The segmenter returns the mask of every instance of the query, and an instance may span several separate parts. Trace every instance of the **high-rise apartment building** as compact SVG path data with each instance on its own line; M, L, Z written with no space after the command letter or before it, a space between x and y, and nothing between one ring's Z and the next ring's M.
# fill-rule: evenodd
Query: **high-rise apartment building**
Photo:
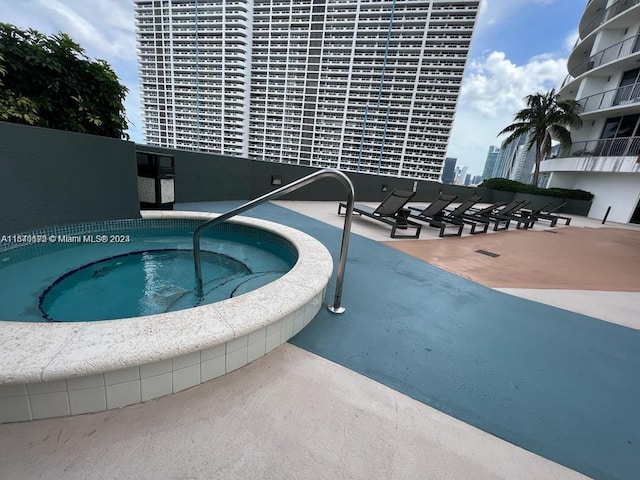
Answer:
M445 160L441 178L442 183L447 184L453 184L455 180L456 172L456 168L457 158L451 157L446 157Z
M460 167L456 167L456 171L455 178L453 184L458 185L464 185L468 175L468 168L467 166L464 166Z
M527 150L526 145L521 145L518 149L516 155L513 160L509 173L508 178L523 183L529 184L532 180L535 161L535 147ZM527 143L529 140L527 137Z
M560 98L577 100L581 106L582 128L571 130L573 144L566 150L561 150L553 157L542 162L540 171L548 180L548 187L563 187L587 190L595 195L589 216L602 219L609 211L608 219L623 223L640 221L640 113L640 2L623 0L590 0L586 6L578 27L579 37L568 59L567 65L569 74L559 92Z
M330 166L350 171L439 180L480 0L307 0L135 0L145 138L148 144L320 167Z
M494 146L493 145L489 147L483 171L482 177L486 179L493 178L494 170L497 161L500 153L500 147Z
M515 161L520 151L521 153L528 135L521 135L513 142L508 145L502 145L498 152L490 177L485 178L509 178Z
M508 145L499 148L492 146L489 150L483 173L483 178L505 178L525 183L530 183L535 161L535 148L527 149L526 147L531 137L527 134L521 135Z

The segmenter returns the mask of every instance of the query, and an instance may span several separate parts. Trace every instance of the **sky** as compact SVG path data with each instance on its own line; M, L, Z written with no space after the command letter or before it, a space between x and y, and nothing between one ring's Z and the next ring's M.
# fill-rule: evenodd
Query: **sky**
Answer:
M516 112L524 106L524 96L559 87L567 74L566 63L568 55L577 38L577 27L587 0L481 0L481 6L470 50L447 153L448 157L457 157L457 166L467 166L472 175L481 175L489 147L501 143L498 132L511 123ZM110 64L129 92L125 102L131 140L143 143L139 80L138 80L133 0L0 0L0 22L9 23L24 29L32 28L46 34L65 32L84 48L89 57L104 59Z

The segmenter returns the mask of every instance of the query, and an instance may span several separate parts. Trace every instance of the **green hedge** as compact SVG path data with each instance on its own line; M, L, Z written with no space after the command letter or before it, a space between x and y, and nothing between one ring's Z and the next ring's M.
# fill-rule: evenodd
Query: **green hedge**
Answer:
M544 189L536 186L502 178L491 178L483 181L480 187L494 190L520 193L524 193L536 195L542 195L579 200L585 200L589 201L593 199L594 195L587 191L576 189L552 188Z

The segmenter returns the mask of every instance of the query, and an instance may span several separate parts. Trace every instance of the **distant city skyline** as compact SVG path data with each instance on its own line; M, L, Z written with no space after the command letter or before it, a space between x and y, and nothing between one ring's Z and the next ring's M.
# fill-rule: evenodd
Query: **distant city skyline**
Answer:
M501 139L496 138L497 133L512 121L514 113L524 106L522 99L529 94L559 86L567 73L566 65L567 57L577 37L577 26L586 3L561 0L482 0L478 21L462 86L461 94L446 155L459 158L457 163L467 165L472 175L481 174L489 145L499 145ZM109 62L129 92L125 102L128 117L131 123L129 133L133 141L142 142L141 96L137 63L133 0L34 0L30 1L0 0L0 21L38 30L46 34L67 33L86 50L90 57L103 59Z

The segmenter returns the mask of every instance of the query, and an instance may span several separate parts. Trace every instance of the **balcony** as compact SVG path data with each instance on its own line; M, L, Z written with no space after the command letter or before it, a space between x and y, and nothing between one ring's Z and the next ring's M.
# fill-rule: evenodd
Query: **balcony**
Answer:
M640 137L621 137L605 139L597 139L572 143L570 148L567 149L567 153L563 152L562 154L571 157L607 157L614 156L616 157L629 156L637 157L640 153Z
M640 3L640 0L620 0L600 13L588 23L584 27L580 28L579 35L580 33L580 38L584 38L597 29L597 28L616 16Z
M640 102L640 83L620 87L616 89L610 90L586 97L580 100L582 108L582 113L587 113L612 107L630 104L634 104Z
M584 73L605 64L630 55L640 51L640 35L635 35L637 36L625 40L600 51L583 62L574 68L570 70L569 75L575 78Z

